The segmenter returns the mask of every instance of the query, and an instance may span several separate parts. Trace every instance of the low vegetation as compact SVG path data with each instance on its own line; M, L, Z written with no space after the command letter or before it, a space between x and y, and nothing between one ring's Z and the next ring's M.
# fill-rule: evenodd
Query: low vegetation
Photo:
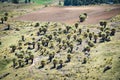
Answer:
M69 25L60 23L52 22L38 22L18 21L12 20L9 15L11 13L7 12L0 17L4 19L0 21L0 26L2 26L2 28L0 28L0 61L0 79L6 80L10 79L11 80L15 79L16 80L39 80L37 79L44 80L69 80L67 79L74 80L116 80L120 79L119 74L120 74L119 57L120 59L119 51L120 45L118 27L120 27L120 26L117 26L117 28L113 25L116 21L115 22L116 17L112 19L109 21L104 20L100 21L98 25L94 25L94 27L90 27L89 25L81 25L81 23L85 21L87 18L87 13L84 13L79 16L79 22L77 22L73 25ZM120 17L116 16L119 21Z

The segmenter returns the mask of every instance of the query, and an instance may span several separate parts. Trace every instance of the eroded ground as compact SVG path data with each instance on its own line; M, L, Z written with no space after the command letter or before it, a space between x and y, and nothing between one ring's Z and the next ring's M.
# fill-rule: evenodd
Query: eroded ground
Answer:
M43 22L47 21L54 22L59 22L63 23L72 24L78 21L79 21L79 17L78 16L82 13L87 13L88 15L88 17L86 21L81 24L95 24L99 22L101 20L107 20L120 13L120 7L119 5L115 6L105 5L101 5L99 6L90 6L74 7L47 7L34 12L32 12L22 16L16 18L17 20L32 21L38 21Z

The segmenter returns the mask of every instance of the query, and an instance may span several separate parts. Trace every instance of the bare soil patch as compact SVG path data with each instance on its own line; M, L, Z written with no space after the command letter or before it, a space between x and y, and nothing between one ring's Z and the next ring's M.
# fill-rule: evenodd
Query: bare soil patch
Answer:
M84 12L88 14L88 17L86 21L81 24L95 24L99 22L101 20L107 20L117 15L118 14L120 14L120 6L118 5L101 5L99 6L89 6L73 7L47 7L34 12L29 13L25 15L17 17L18 18L14 18L17 20L28 21L38 21L42 22L46 21L55 22L59 22L63 23L72 24L78 21L79 21L79 17L78 17L81 13L85 13Z

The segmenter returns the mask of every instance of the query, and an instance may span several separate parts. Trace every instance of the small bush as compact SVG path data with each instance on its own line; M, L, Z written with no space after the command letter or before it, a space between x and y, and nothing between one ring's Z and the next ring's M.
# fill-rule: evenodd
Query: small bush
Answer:
M89 40L88 44L90 47L94 47L94 43L90 41Z
M90 51L90 47L88 46L86 46L83 51L85 52L86 51L90 52L88 51Z
M36 22L35 27L37 27L41 24L37 23Z
M87 17L83 14L82 13L79 17L80 22L84 22L86 18Z
M104 29L106 27L107 23L107 21L103 20L101 20L99 24L101 25L99 26L104 26Z
M6 16L10 15L6 12L3 14Z
M2 45L2 42L0 40L0 45Z
M7 21L8 19L8 17L6 15L4 18L4 21Z

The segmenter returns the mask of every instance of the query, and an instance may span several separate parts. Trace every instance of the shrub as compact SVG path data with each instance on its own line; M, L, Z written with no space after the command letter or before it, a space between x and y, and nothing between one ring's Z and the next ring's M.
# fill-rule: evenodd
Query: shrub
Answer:
M72 61L71 60L71 55L69 54L68 53L67 58L68 62Z
M86 64L87 61L86 58L83 58L83 60L82 64Z
M33 63L34 55L32 54L28 55L30 56L31 64Z
M3 14L6 16L10 15L6 12Z
M15 68L17 65L17 59L15 58L12 59L13 64L13 68Z
M109 41L107 42L111 41L111 37L109 35L106 39L106 41Z
M106 30L105 33L106 31L106 36L107 38L110 34L110 30Z
M51 52L49 55L49 59L47 60L50 60L50 63L54 57L54 56Z
M86 46L83 51L85 52L86 51L90 52L88 51L90 51L90 47L88 46Z
M77 30L78 26L78 23L75 23L75 27Z
M89 39L92 40L92 35L93 37L92 33L89 33Z
M36 22L35 27L37 27L41 24L37 23Z
M68 41L71 37L71 35L69 33L67 36Z
M63 60L59 60L60 67L62 68L63 64Z
M96 43L98 38L98 35L94 35L94 43Z
M6 15L4 18L4 21L7 21L8 19L8 17Z
M2 42L0 40L0 45L2 45Z
M87 33L91 32L89 31L91 30L87 29Z
M103 20L102 20L99 22L100 26L104 26L104 29L106 27L107 23L107 21Z
M1 22L3 25L4 21L4 18L1 18Z
M101 33L101 37L103 38L101 38L102 42L104 42L106 38L106 33L102 32L104 33Z
M111 28L111 32L110 35L113 36L115 35L116 29L114 27L112 30Z
M77 36L78 35L73 35L74 40L76 40Z
M24 35L21 36L23 42L24 40L25 42L25 38Z
M53 61L54 68L56 68L56 64L59 62L55 59Z
M87 16L83 14L82 13L79 17L80 22L84 22Z
M79 34L81 34L82 30L83 29L79 28Z
M78 38L77 40L79 43L80 45L82 42L82 38Z
M16 46L15 45L11 45L10 48L11 48L11 52L15 52L16 48Z
M94 45L94 43L90 41L89 40L88 45L91 47L95 46Z
M86 39L88 36L88 35L85 31L84 34L83 34Z
M102 33L102 32L99 32L98 34L100 38Z
M23 63L23 59L19 59L18 61L19 67L23 67L24 66Z
M30 58L30 57L27 53L25 56L25 61L27 65L28 63L28 62Z
M47 3L45 6L46 7L48 7Z
M104 28L102 27L99 28L101 29L99 30L104 31Z
M41 62L41 67L43 68L45 65L45 61L43 59Z
M87 17L87 13L83 13L86 17Z

